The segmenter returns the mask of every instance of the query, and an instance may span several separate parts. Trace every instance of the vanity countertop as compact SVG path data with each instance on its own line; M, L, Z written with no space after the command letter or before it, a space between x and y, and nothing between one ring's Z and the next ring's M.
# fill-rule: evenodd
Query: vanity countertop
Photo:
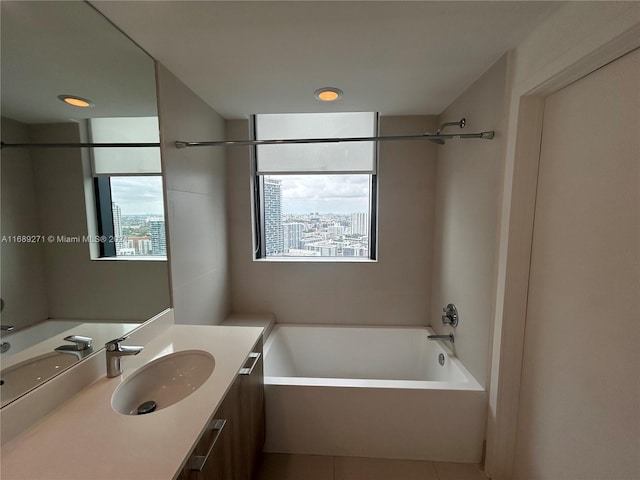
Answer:
M193 447L209 423L251 350L262 334L262 328L254 327L174 325L146 344L139 355L122 358L123 374L115 378L101 378L83 390L36 424L2 446L0 476L4 480L20 479L41 480L90 478L94 479L143 480L171 479L180 471ZM156 358L182 350L205 350L215 357L215 369L207 381L197 391L175 404L147 415L133 416L119 414L111 407L111 399L115 389L140 367Z

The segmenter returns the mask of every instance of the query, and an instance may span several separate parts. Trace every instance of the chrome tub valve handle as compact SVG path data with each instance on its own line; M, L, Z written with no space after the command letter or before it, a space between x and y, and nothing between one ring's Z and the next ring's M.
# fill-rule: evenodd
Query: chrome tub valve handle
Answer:
M443 324L448 324L452 327L457 327L459 321L459 317L457 309L454 304L449 304L443 309L444 315L442 315L442 320Z

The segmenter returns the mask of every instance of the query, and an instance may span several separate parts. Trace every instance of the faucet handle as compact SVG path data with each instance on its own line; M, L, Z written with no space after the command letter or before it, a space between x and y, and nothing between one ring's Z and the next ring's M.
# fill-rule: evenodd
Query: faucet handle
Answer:
M445 314L441 316L443 324L448 324L455 328L458 324L459 320L458 310L454 304L449 304L442 310Z
M128 336L124 336L117 338L110 341L105 344L105 348L109 351L113 351L118 350L120 342L122 342L128 338Z

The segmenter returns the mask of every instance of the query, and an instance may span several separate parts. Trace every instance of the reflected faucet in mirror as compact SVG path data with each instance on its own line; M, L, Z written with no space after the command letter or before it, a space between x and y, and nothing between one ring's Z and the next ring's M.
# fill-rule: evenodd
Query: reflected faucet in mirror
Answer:
M63 339L73 343L73 345L62 345L54 349L59 353L75 355L79 360L80 359L93 352L92 342L93 342L92 338L78 335L69 335Z
M0 408L40 384L22 382L24 376L37 367L44 370L51 366L52 376L63 372L78 360L83 361L101 349L106 341L127 334L144 322L170 306L168 266L166 260L139 261L121 258L96 261L94 253L104 242L97 235L98 210L96 181L105 179L124 190L126 181L138 176L117 177L96 172L93 166L97 149L70 146L65 148L3 148L0 163L1 196L0 227L3 238L1 255L2 359L1 380L5 380ZM150 57L87 2L0 2L1 68L0 101L2 143L45 143L77 145L92 139L94 119L115 119L122 124L131 119L157 117L154 59ZM160 247L166 247L166 235L146 214L155 211L118 209L105 199L101 219L121 214L122 223L111 234L122 251L153 249L153 239L145 239L152 226ZM72 107L57 97L67 93L91 100L94 105L89 108ZM73 345L63 345L62 337L83 335L93 338L92 347L72 340ZM103 149L99 154L120 158L120 149ZM138 131L129 129L127 143L139 142Z
M0 353L5 353L9 350L10 346L10 342L0 342ZM15 329L13 325L0 325L0 331L7 331L9 332ZM4 301L2 301L2 308L4 305Z

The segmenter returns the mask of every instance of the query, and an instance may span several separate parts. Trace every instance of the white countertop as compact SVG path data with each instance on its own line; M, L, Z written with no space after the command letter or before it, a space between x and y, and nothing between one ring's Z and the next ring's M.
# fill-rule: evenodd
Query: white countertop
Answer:
M22 479L35 480L71 479L148 480L170 479L177 475L198 439L208 424L249 353L262 334L262 327L204 326L174 325L149 342L140 354L122 359L124 375L114 378L101 378L83 390L36 424L2 446L0 473L2 480ZM178 351L195 349L207 351L215 357L215 369L207 381L194 393L175 404L147 415L131 416L116 413L111 406L111 397L116 388L141 366L156 358Z

